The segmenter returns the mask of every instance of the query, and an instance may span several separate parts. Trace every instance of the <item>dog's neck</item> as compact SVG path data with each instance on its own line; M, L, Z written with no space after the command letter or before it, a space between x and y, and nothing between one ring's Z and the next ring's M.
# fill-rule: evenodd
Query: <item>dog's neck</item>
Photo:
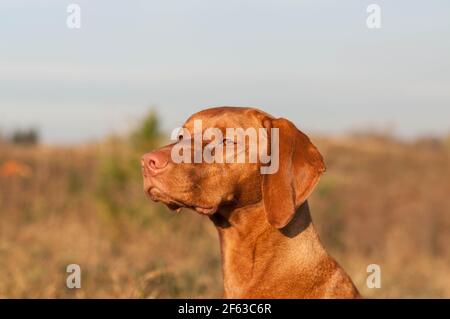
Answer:
M279 276L288 276L294 274L301 276L315 276L310 273L323 258L328 256L321 244L311 220L308 203L304 202L297 210L291 222L281 230L277 229L267 222L265 211L262 203L242 207L237 209L221 211L211 218L217 227L220 238L225 297L233 297L248 296L253 286L258 286L259 294L264 294L261 290L261 286L266 286L268 291L277 288L273 286L283 278L267 278L267 274L279 274Z

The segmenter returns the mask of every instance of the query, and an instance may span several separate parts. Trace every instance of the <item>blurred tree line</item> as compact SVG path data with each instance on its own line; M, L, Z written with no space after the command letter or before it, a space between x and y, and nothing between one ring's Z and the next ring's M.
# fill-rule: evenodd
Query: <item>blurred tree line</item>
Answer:
M142 214L142 202L147 200L145 196L142 196L142 180L140 166L140 160L143 154L157 147L163 142L163 136L160 129L160 122L157 114L155 110L150 110L137 126L128 135L120 137L116 136L110 138L104 145L101 154L100 163L98 171L96 192L98 198L112 216L118 217L122 214L133 215L138 215Z
M26 129L16 129L9 135L4 135L0 133L0 141L18 145L36 145L39 143L40 139L39 131L35 128L30 128Z

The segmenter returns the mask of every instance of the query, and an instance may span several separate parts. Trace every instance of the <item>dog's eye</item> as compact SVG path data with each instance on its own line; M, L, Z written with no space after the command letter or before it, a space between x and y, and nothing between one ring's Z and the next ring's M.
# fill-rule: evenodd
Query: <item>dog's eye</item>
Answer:
M235 143L233 140L229 139L224 139L223 142L224 145L234 145Z

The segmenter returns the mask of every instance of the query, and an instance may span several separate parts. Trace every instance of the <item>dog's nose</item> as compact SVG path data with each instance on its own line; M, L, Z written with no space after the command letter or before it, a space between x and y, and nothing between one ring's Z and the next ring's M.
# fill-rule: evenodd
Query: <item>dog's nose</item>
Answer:
M168 158L166 154L164 152L160 151L156 150L158 151L153 151L144 155L141 160L141 164L144 169L147 169L154 173L158 170L159 170L167 166L168 162Z

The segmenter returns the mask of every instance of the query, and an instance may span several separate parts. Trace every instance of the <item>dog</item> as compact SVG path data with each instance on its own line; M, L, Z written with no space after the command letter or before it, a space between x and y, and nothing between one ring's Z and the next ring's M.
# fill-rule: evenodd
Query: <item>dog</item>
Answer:
M143 155L141 162L145 191L153 201L160 201L173 210L189 208L209 217L217 228L221 246L224 298L360 298L360 294L350 278L340 266L325 250L313 225L307 200L325 170L322 156L306 135L299 130L287 119L274 117L256 108L226 107L216 107L201 111L191 116L185 123L178 141ZM230 157L225 151L238 146L234 140L218 138L197 139L196 125L201 120L201 134L212 128L224 135L228 128L253 129L268 133L256 142L272 153L270 161L265 163L259 158L255 161L229 161ZM215 140L215 155L228 160L222 162L194 160L211 144ZM274 160L274 149L278 152L276 171L262 175L262 169L271 165ZM250 143L234 154L234 160L239 154L250 157ZM180 152L174 149L183 145L183 162L175 158ZM273 139L277 132L278 140Z

